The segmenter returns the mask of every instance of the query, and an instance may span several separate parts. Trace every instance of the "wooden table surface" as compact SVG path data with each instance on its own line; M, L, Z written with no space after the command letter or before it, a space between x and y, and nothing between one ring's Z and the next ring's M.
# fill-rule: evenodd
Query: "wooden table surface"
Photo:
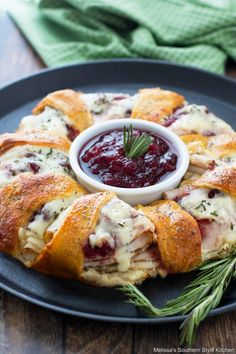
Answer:
M155 348L178 348L178 324L156 325L134 325L106 323L81 319L59 314L36 306L20 299L3 291L0 291L0 353L28 354L63 353L111 353L124 354L133 353L138 354L153 353ZM43 63L32 49L6 14L0 11L0 85L44 69ZM212 318L206 319L199 329L194 348L232 348L236 351L236 311ZM227 74L236 78L236 65L231 63L227 70ZM160 349L160 353L165 351Z

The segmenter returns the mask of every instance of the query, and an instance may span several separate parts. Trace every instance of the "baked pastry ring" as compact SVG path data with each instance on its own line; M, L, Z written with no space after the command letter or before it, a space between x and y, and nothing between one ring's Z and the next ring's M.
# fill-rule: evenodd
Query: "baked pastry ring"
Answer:
M69 89L56 91L49 94L39 102L33 110L33 116L23 118L20 124L20 130L47 130L57 134L67 136L69 140L73 141L78 134L90 126L91 126L93 121L90 113L86 106L80 97L81 94Z
M69 163L68 153L71 144L67 138L50 134L47 132L33 132L23 133L9 133L0 135L0 185L1 187L8 183L12 182L20 173L29 172L33 174L46 173L59 173L67 175L73 178L75 178L74 172L73 172Z
M230 126L208 111L205 106L191 105L184 101L184 97L174 92L152 88L140 90L135 96L120 94L84 94L69 90L56 91L46 96L35 108L32 116L23 118L18 133L1 135L0 140L0 180L3 185L7 183L0 191L0 251L10 254L28 266L47 274L80 280L95 285L113 286L131 283L139 283L149 277L189 271L193 269L206 259L224 256L236 247L236 169L227 159L235 157L235 134ZM191 164L196 166L196 153L203 164L197 167L201 169L202 176L185 181L179 189L166 193L169 200L158 201L149 206L139 206L135 209L117 198L114 193L106 192L87 195L87 191L68 176L75 177L69 169L68 158L69 140L73 140L79 133L91 125L104 119L123 118L124 116L149 120L164 125L179 135L188 134L183 139L191 151ZM206 159L215 157L215 165L204 164ZM2 174L7 167L10 174L4 179ZM99 104L103 105L100 111ZM206 168L210 169L203 173Z

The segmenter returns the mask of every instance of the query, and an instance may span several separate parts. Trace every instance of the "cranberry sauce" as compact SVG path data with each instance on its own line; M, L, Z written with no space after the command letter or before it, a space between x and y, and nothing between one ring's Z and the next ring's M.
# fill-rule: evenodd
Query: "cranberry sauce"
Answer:
M71 125L66 124L67 132L67 137L70 141L74 141L77 136L79 135L80 131Z
M89 176L107 185L125 188L137 188L150 186L159 182L161 178L176 169L177 157L171 144L157 135L148 133L153 137L153 141L144 155L133 159L126 157L123 146L123 131L117 130L107 132L93 138L83 147L79 154L79 162L82 169ZM138 130L134 130L134 136L140 136L143 132Z
M84 246L84 252L85 258L90 259L95 259L98 257L109 257L114 255L115 253L115 249L111 248L111 247L108 242L104 241L102 245L99 248L98 246L92 247L88 241L87 241Z
M162 125L166 127L170 127L173 123L184 115L188 113L184 110L184 106L181 106L174 110L174 112L169 116L164 119L164 121Z

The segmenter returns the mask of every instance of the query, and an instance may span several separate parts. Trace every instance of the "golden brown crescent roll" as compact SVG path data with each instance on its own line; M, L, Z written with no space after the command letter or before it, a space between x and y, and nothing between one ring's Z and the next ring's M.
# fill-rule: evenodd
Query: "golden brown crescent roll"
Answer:
M65 137L60 137L46 132L40 131L35 132L28 132L27 134L23 132L21 133L7 133L0 135L0 156L1 156L10 149L16 146L29 145L50 147L54 148L54 147L66 152L69 152L70 146L70 141Z
M60 174L56 175L52 174L42 175L21 174L13 182L0 189L0 251L11 255L17 258L27 265L30 265L35 256L45 244L44 235L50 224L55 221L60 214L77 198L86 193L85 189L80 186L79 184L69 177Z
M76 178L70 166L69 161L68 154L70 146L70 141L66 138L50 134L47 132L36 132L22 133L8 133L0 136L0 185L1 187L8 183L12 182L16 177L18 175L25 172L29 172L33 174L46 173L61 173Z
M208 169L212 169L217 166L228 167L236 167L236 132L228 133L208 137L197 134L194 134L182 136L182 140L184 141L187 146L188 150L190 154L190 163L189 172L200 174L204 173Z
M167 201L155 201L151 206L138 206L143 212L155 225L157 236L157 245L161 260L162 263L169 273L181 273L190 271L201 263L201 234L197 223L191 215L183 210L176 202L167 200Z
M75 201L64 216L59 223L52 224L48 230L50 234L49 240L46 246L41 252L33 264L33 268L45 273L68 278L79 279L94 285L105 286L113 286L128 283L138 283L142 281L146 278L158 274L158 269L159 263L156 250L153 243L156 236L154 230L154 226L151 221L140 212L117 198L114 193L106 192L87 195Z
M66 136L72 141L81 132L92 125L93 120L90 112L80 97L81 94L69 89L56 91L49 94L39 102L33 110L33 115L22 119L20 126L20 130L47 130L59 135Z
M65 217L64 222L60 225L59 229L55 229L55 234L52 233L51 240L42 251L33 264L33 268L53 275L78 279L83 271L84 265L84 248L89 236L93 232L98 221L100 210L106 202L108 202L115 194L107 192L109 193L91 194L81 200L76 200L68 214Z
M200 177L194 180L190 180L183 183L181 187L175 190L165 193L166 198L176 201L182 208L193 216L199 225L202 237L202 256L203 260L228 255L236 246L236 168L216 168L212 171L208 171Z
M192 182L192 185L198 187L203 187L215 189L222 191L229 194L234 197L236 197L236 167L229 167L225 168L221 167L218 167L214 169L215 170L205 172L201 177L197 179Z
M174 92L169 91L165 90L161 90L160 88L151 88L139 90L139 94L136 102L132 111L131 117L141 119L148 120L160 124L164 124L166 118L172 114L177 108L183 105L184 101L184 97Z

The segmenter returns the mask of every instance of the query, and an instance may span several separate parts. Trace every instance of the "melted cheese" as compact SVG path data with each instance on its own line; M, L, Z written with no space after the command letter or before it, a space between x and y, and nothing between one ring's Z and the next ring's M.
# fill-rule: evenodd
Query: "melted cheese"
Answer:
M68 132L67 133L67 129L66 124L70 124L70 122L67 116L62 113L62 112L50 107L46 107L43 112L40 113L36 115L31 115L24 117L21 121L20 126L20 130L22 131L37 130L51 131L55 134L62 136L66 136Z
M204 155L193 154L190 158L190 165L198 167L203 169L202 172L205 172L205 170L210 168L212 166L210 165L215 165L219 167L236 167L236 157L235 153L229 154L228 155L221 158L219 157L215 154L206 152L206 154Z
M52 233L52 234L56 233L59 228L61 227L65 220L67 216L70 212L72 208L72 206L70 206L63 210L52 224L47 228L47 232Z
M197 141L192 141L186 144L190 155L190 163L192 166L202 168L204 172L204 170L209 168L212 164L216 164L218 166L223 166L221 167L227 166L236 167L236 153L234 141L234 136L226 134L221 134L216 137L209 138L208 144L206 147L201 140ZM232 146L229 145L232 140Z
M30 266L35 258L40 252L45 245L44 235L50 224L52 224L65 209L78 197L78 193L74 193L70 198L53 200L45 204L41 210L37 213L32 221L25 227L20 227L18 234L20 241L21 254L20 255L20 260L24 262L25 265Z
M120 272L124 272L128 270L130 266L132 254L130 248L131 242L139 235L149 230L154 232L154 226L150 220L144 216L141 212L136 210L124 202L116 198L114 198L106 204L101 210L99 221L93 234L89 238L90 245L93 247L102 245L105 240L113 247L115 246L115 254L114 256L118 264L118 269Z
M225 247L227 248L236 242L236 200L229 195L222 192L218 193L212 198L208 198L209 189L193 189L189 195L183 197L179 202L180 205L195 218L198 220L202 220L207 219L213 222L206 226L206 237L203 238L202 247L203 259L205 259L222 252Z
M189 195L183 197L180 201L181 206L190 211L191 209L191 213L195 218L200 219L207 218L215 220L220 223L225 223L226 220L231 220L232 215L234 215L236 208L236 202L233 198L226 194L222 192L218 193L212 198L208 198L208 193L211 189L193 189Z
M126 94L118 93L119 94L108 93L104 94L100 93L94 94L83 94L80 96L82 100L90 111L92 115L94 120L94 124L104 121L112 119L116 119L130 117L136 98L136 96L130 96ZM118 97L122 97L122 99L115 99Z
M105 272L101 273L95 269L86 269L82 274L82 279L94 285L103 286L111 286L109 287L120 285L124 285L132 283L140 282L141 283L147 276L147 272L144 268L144 270L138 269L127 270L127 271L122 273L120 272Z
M223 157L220 161L216 160L217 164L220 166L225 166L236 167L236 154L235 152L231 154L227 154L229 155Z
M82 274L82 278L87 282L101 286L111 286L124 285L128 283L139 283L148 277L155 277L158 273L162 276L166 276L167 272L159 265L158 260L154 257L146 250L135 257L131 262L130 267L127 271L123 272L119 272L114 266L110 265L101 269L97 268L86 268Z
M14 178L14 177L23 172L40 173L59 173L63 174L68 175L75 178L74 174L70 168L68 170L69 162L68 155L60 150L44 147L29 145L22 146L18 146L11 149L4 154L0 158L0 186L4 185L11 182Z
M168 128L178 135L185 135L193 133L196 133L204 135L209 135L214 134L216 135L229 132L234 132L230 125L225 122L221 119L217 117L212 113L207 111L206 106L200 106L192 104L193 105L185 105L180 111L179 109L180 117Z

